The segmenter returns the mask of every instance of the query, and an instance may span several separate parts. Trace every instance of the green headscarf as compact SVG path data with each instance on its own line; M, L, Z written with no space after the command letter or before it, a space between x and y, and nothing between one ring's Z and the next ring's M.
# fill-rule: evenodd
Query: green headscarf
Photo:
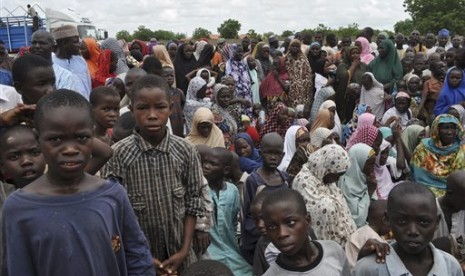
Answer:
M384 51L387 53L385 57L377 56L369 65L369 69L374 75L376 79L380 82L384 84L391 83L391 89L394 88L392 84L398 80L402 79L403 75L403 68L395 47L393 43L390 39L385 39L381 41L381 45L384 47Z

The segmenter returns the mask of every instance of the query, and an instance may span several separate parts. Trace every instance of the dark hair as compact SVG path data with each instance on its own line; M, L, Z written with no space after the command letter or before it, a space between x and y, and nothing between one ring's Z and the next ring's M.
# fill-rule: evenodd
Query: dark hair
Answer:
M266 190L262 190L262 191L255 195L255 196L250 205L251 209L253 207L251 206L263 205L263 203L266 198L266 196L270 193Z
M168 101L171 99L170 89L165 79L157 75L149 74L148 74L136 80L133 85L131 91L131 93L129 93L130 98L133 103L135 99L136 99L138 94L141 89L146 88L158 88L164 91Z
M143 61L142 69L144 69L148 74L152 74L160 76L162 75L162 65L159 59L153 56L148 56L150 57L145 58L144 63Z
M60 89L48 94L43 97L38 101L34 115L34 124L36 129L40 132L40 124L43 119L45 113L51 110L56 109L62 107L72 107L76 108L83 109L84 112L78 116L88 116L88 119L93 123L93 117L90 103L80 94L71 90L65 89Z
M136 50L131 50L130 53L131 56L139 62L142 62L143 60L143 56L141 52L142 51Z
M266 210L270 205L274 205L278 203L287 203L294 204L297 210L297 212L306 217L307 213L305 202L303 196L297 191L290 189L284 188L286 189L281 189L268 193L262 204L262 210Z
M0 133L0 153L1 153L6 149L5 144L5 140L12 135L27 132L32 133L35 138L37 139L37 133L33 131L33 130L30 126L22 125L16 125L3 129Z
M390 192L388 198L387 212L390 213L396 208L396 201L400 198L407 198L412 195L421 195L429 198L432 204L436 207L436 202L435 197L432 191L425 186L421 184L414 182L408 181L404 181L395 186Z
M226 166L230 166L233 160L233 157L230 151L223 147L216 147L211 149L210 154L214 154L221 157L223 165Z
M102 98L102 97L106 96L110 96L119 98L120 96L116 89L110 86L99 86L101 87L94 88L91 92L89 97L89 101L92 106L93 107L97 106Z
M126 112L119 116L115 123L113 127L113 134L112 138L114 142L117 142L129 136L132 132L136 126L136 123L133 115L132 112Z
M456 66L461 68L462 70L465 69L465 48L458 48L460 49L456 49L455 54L455 64Z
M188 267L181 275L184 276L233 276L232 272L226 265L221 262L214 260L199 260Z
M26 55L20 57L15 60L12 67L12 71L13 81L16 82L23 83L28 78L28 74L33 70L37 68L52 67L52 63L43 57L38 55L30 54Z

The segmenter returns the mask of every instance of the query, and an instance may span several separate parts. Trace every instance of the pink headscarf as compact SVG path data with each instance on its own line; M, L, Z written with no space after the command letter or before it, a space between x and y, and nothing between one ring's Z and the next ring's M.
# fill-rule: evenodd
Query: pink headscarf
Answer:
M378 128L372 125L368 126L358 127L357 130L352 136L348 143L345 150L349 151L352 146L359 143L363 143L371 147L372 147L376 139L379 134L380 133Z
M365 37L360 37L355 40L356 41L360 42L362 48L361 50L360 57L362 62L368 65L368 64L376 57L371 54L370 45L370 44L368 41Z
M359 128L365 126L373 126L375 122L376 119L375 115L374 115L370 113L364 113L360 115L359 115L358 119L357 128Z

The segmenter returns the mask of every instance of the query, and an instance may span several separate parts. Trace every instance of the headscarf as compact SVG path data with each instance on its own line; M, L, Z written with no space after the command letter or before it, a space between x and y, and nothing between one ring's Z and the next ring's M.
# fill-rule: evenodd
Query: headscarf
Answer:
M321 148L323 141L329 137L333 132L327 128L321 127L319 127L315 129L315 131L311 134L310 139L310 147L311 147L310 151L313 152L320 148Z
M392 136L393 134L392 129L388 127L380 127L379 129L382 135L383 135L383 139L385 139Z
M369 91L362 85L361 93L360 98L360 103L365 104L371 107L373 113L379 121L381 120L384 114L385 110L384 87L381 83L377 81L372 72L367 72L363 75L369 75L373 82L373 86Z
M207 84L201 77L194 77L190 82L187 91L186 98L186 102L184 107L184 111L185 123L188 131L190 131L193 120L193 116L197 109L201 107L207 107L207 108L211 106L211 102L207 100L203 99L197 99L197 92Z
M425 127L418 125L411 125L404 129L401 136L402 140L405 145L408 152L407 153L411 155L414 151L417 146L419 141L418 138L419 134L423 131L425 131Z
M446 189L446 180L449 174L457 170L464 169L465 167L465 145L460 143L463 137L463 131L461 125L455 116L447 114L440 114L433 122L431 128L430 138L424 138L414 151L411 159L411 163L413 178L415 181L434 188L444 190ZM454 123L457 127L457 134L454 142L447 146L442 146L439 135L439 125L443 123Z
M285 109L287 110L287 106L283 103L282 103L277 102L274 106L268 115L268 119L266 121L261 131L260 135L261 139L265 134L273 132L277 132L283 139L287 130L290 125L290 122L288 122L284 125L279 125L278 122L278 115L281 111Z
M376 192L378 199L387 199L388 195L390 191L395 185L392 180L392 177L386 164L382 165L380 163L380 158L383 151L387 148L391 149L391 144L383 139L382 143L380 147L380 152L376 157L376 161L374 171L376 177L377 183L377 187Z
M264 75L266 76L270 70L271 66L271 61L270 57L267 58L263 57L263 49L267 48L270 49L270 46L264 42L259 42L255 47L255 48L252 53L252 56L259 61L262 67Z
M329 128L331 125L331 111L330 111L327 109L323 109L318 112L317 117L310 130L310 134L312 135L314 131L318 128Z
M335 112L334 118L335 124L334 128L331 130L341 136L342 131L341 128L341 122L340 120L337 112ZM334 101L330 100L326 100L325 103L324 101L320 107L320 110L332 108L332 107L336 108L336 105Z
M308 133L308 131L305 127L297 126L291 126L287 131L285 136L284 143L284 152L285 154L279 166L278 165L278 169L285 172L296 151L296 139L302 135L306 133Z
M260 86L260 95L261 99L270 97L270 98L282 96L285 93L283 88L276 78L273 72L269 72L261 83ZM279 77L282 81L287 80L288 76L286 69L286 62L284 58L278 58L277 62Z
M174 65L170 57L166 47L162 45L156 45L152 47L153 55L160 60L161 63L163 67L168 66L166 67L170 67L174 69Z
M309 96L310 91L313 91L312 69L308 60L302 52L298 50L297 57L294 57L290 52L286 56L286 67L290 83L290 88L288 94L288 106L294 107L299 104L309 104L311 100ZM295 39L291 41L290 45L298 44L300 49L301 43L299 40Z
M348 123L343 126L342 133L342 137L341 141L344 146L347 142L351 136L356 130L358 126L358 117L366 112L368 108L368 106L364 104L359 104L354 110L352 117L352 118Z
M459 120L462 126L464 126L465 124L465 108L460 104L456 104L449 107L455 109L459 114Z
M252 150L251 154L248 156L240 156L239 160L240 166L241 171L246 172L250 174L251 173L262 166L262 161L260 155L258 151L255 147L251 138L247 133L240 133L235 137L235 141L236 141L240 138L244 139L250 146ZM237 151L236 149L236 153L238 153Z
M384 47L384 51L388 54L384 57L378 56L369 64L369 69L373 74L375 76L376 80L383 84L392 83L402 79L403 75L403 68L395 47L393 43L390 39L384 39L381 43ZM393 88L393 85L390 86Z
M202 51L201 50L200 55L197 59L197 67L202 67L211 66L211 61L213 57L214 53L214 49L213 45L209 44L205 44Z
M185 58L184 53L184 49L188 44L181 44L178 48L176 56L174 62L175 73L176 79L176 87L187 93L187 89L189 85L189 81L186 77L186 75L195 69L197 62L193 55L188 59Z
M205 45L209 44L205 41L201 40L195 43L195 49L194 54L193 54L196 60L199 60L201 53L205 46Z
M366 224L367 214L368 216L368 210L370 203L370 197L368 193L367 181L367 177L363 172L366 162L375 155L375 151L370 146L360 143L353 146L348 152L350 165L349 166L346 173L339 179L338 185L343 193L353 218L357 227L361 227Z
M100 55L100 49L95 39L91 37L87 37L83 39L85 43L89 52L89 59L86 59L86 61L89 71L92 80L93 77L94 78L96 73L98 69L98 63Z
M223 62L227 62L228 60L232 59L235 51L237 47L237 45L235 44L225 44L221 50L221 54Z
M133 40L129 47L130 48L131 48L133 44L138 44L140 46L140 50L142 54L142 56L148 55L149 54L149 50L147 45L144 41L136 39L134 40Z
M117 67L115 73L117 75L124 73L126 73L129 69L126 62L126 58L123 47L120 44L115 38L106 38L100 45L101 49L108 49L112 51L112 53L116 54L118 58Z
M458 68L454 67L450 68L447 73L444 79L444 84L440 92L434 110L435 117L441 114L446 113L451 105L459 104L460 102L465 101L465 71L462 70L462 78L461 82L458 87L451 87L449 83L449 75L453 69L455 70Z
M319 111L322 104L324 102L329 98L335 94L335 93L334 89L330 86L329 87L325 87L321 89L316 93L315 98L312 104L310 116L310 122L314 122L316 118L318 111Z
M221 89L225 88L229 91L228 86L221 84L215 84L214 89L214 93L212 110L215 116L215 122L220 128L224 133L228 133L230 137L227 137L230 139L225 139L226 142L233 142L232 140L237 133L237 122L227 109L222 107L217 104L217 100L218 94Z
M379 134L380 133L378 128L372 125L368 125L370 126L359 126L353 136L354 136L353 139L349 140L348 144L346 148L349 151L352 146L359 143L363 143L372 147L377 138Z
M360 42L362 50L361 48L361 50L360 57L361 61L367 65L370 64L371 61L375 59L375 57L371 52L370 44L366 38L364 37L359 37L354 41L356 41Z
M346 171L349 165L349 158L347 153L343 148L338 145L327 145L310 155L307 163L303 165L301 171L298 173L293 182L293 189L301 193L304 198L306 204L306 208L312 219L312 228L319 239L328 240L332 240L343 246L347 241L356 228L350 212L341 190L337 187L336 183L325 184L322 180L325 176L331 173L342 173Z
M245 99L252 102L251 78L249 74L248 66L242 62L242 60L238 61L234 59L234 54L237 48L236 46L230 55L230 59L226 63L225 71L226 75L232 76L234 78L236 85L236 96L240 98Z
M101 53L99 57L99 64L98 69L95 73L94 79L93 77L92 79L92 87L95 88L99 86L103 86L108 78L116 77L115 73L110 73L111 54L112 54L111 50L107 49L103 49L105 50L101 50Z
M195 145L205 145L212 148L217 147L225 147L225 144L222 132L214 123L214 118L213 114L210 109L202 107L195 111L193 119L191 132L187 135L186 139ZM198 130L198 125L205 122L209 122L208 123L212 124L212 129L210 134L207 138L201 135Z

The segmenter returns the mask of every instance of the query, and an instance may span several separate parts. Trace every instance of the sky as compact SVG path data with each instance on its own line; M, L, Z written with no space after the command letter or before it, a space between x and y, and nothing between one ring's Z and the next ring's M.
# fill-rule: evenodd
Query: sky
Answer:
M281 0L234 0L230 1L220 0L78 0L50 0L41 2L29 2L32 6L39 5L44 11L47 7L62 11L72 9L83 17L89 18L98 29L107 29L111 37L121 30L126 30L132 33L138 26L143 25L152 30L160 29L184 33L189 37L198 26L204 28L215 34L222 22L230 18L238 20L241 24L241 34L253 29L260 34L271 31L280 35L284 30L299 31L306 28L314 28L321 24L329 27L336 28L353 23L358 23L360 27L370 26L376 29L392 30L395 23L410 17L404 11L402 4L404 0L334 0L330 1L316 0L295 0L291 1ZM1 8L1 16L6 16L7 10L12 11L16 9L14 15L24 15L24 11L16 8L21 6L25 8L28 3L22 0L0 0ZM37 7L39 15L43 14Z

